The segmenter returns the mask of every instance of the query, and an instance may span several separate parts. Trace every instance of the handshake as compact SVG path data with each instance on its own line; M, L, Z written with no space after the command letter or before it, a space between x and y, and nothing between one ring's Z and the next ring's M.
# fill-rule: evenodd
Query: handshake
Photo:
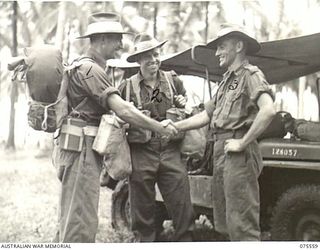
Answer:
M167 119L160 122L163 128L161 132L160 132L162 136L163 139L168 139L168 140L174 136L178 134L179 130L178 132L179 129L175 123L171 120L169 119Z

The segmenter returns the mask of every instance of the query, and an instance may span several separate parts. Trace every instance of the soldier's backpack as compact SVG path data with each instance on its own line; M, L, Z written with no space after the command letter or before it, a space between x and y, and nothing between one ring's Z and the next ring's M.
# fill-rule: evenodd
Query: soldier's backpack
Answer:
M320 124L319 122L315 122L309 121L302 119L297 119L295 122L295 126L293 132L293 134L297 137L302 140L309 141L320 142Z
M276 113L276 114L269 125L257 139L259 141L263 139L270 138L283 138L288 132L292 133L294 127L295 121L295 120L291 115L291 114L285 111L280 111Z
M68 74L70 70L80 66L84 60L78 60L70 65L64 65L63 63L61 51L52 45L43 45L26 48L24 49L25 56L8 65L9 70L21 71L26 81L31 99L29 103L28 120L29 126L36 130L41 130L47 132L55 132L57 128L61 125L62 119L64 117L68 114L68 104L66 96L67 87L69 80ZM91 60L93 59L87 58L85 59L93 61Z

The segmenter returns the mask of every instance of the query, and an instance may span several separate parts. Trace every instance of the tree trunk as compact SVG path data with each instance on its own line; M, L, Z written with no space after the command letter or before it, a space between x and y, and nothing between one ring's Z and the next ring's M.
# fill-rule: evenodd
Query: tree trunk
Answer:
M158 8L158 3L154 3L154 7L153 20L153 35L156 39L157 37L157 24Z
M59 10L57 24L57 30L56 35L55 44L63 53L64 45L64 41L65 35L64 28L66 24L66 4L68 3L63 1L59 3Z
M14 81L12 81L10 99L11 99L10 108L9 131L8 139L7 141L6 148L15 150L15 105L17 98L18 91L17 90L17 83L14 79ZM17 20L18 12L17 14L18 4L15 0L12 4L13 10L12 21L13 41L13 45L11 49L12 57L17 56Z
M205 5L205 33L204 42L206 43L208 42L208 38L209 22L208 18L209 12L209 6L210 2L206 2L204 3Z
M174 53L178 51L179 49L179 44L181 43L180 22L181 24L180 11L180 2L169 2L168 19L168 34L169 32L168 38L170 38L169 42L168 40L169 53Z

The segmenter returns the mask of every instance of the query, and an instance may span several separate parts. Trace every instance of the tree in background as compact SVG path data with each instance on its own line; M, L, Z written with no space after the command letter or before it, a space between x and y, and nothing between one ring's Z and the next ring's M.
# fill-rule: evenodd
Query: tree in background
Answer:
M196 1L184 2L143 2L121 1L85 2L71 1L54 2L34 1L17 1L17 39L18 43L17 50L40 43L55 44L62 49L65 61L72 59L85 51L87 47L86 39L75 40L75 37L85 32L88 15L93 12L108 11L121 13L123 24L127 30L134 33L147 32L154 35L160 40L168 39L169 43L164 48L164 53L172 53L186 49L196 44L208 42L215 37L221 23L228 22L234 22L246 26L261 41L273 40L301 35L315 30L316 24L312 15L316 18L316 13L319 9L319 0L295 1L295 4L299 10L299 15L292 15L292 1L282 0L261 0L257 1L212 1L200 2ZM0 2L1 13L0 18L0 52L2 56L9 49L13 56L13 36L7 31L12 29L12 6L14 2ZM25 90L23 84L17 83L18 91L14 91L14 86L9 79L10 74L4 70L5 60L1 59L1 78L0 98L2 99L10 94L16 98L18 94L24 94ZM130 53L133 49L132 37L124 37L125 53ZM11 144L13 136L7 136L7 143Z
M17 82L18 81L14 80L12 81L10 99L11 100L10 104L10 112L9 127L9 131L8 138L6 146L7 149L15 149L15 129L14 131L15 125L15 104L17 100L17 93L18 95L17 88ZM12 45L11 52L13 56L17 56L17 26L18 6L17 1L13 1L15 2L12 2L12 8L13 12L12 17Z

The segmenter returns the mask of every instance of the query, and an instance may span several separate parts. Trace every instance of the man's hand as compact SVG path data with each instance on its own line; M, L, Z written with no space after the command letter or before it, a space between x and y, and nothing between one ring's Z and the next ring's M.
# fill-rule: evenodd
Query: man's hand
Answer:
M177 129L173 126L173 122L169 119L161 121L161 123L164 128L162 135L164 136L161 136L165 139L171 139L169 138L177 134L178 133Z
M243 144L242 139L229 139L225 141L224 150L225 153L230 152L240 152L244 150L245 149L245 145Z
M171 125L175 127L175 125L173 121L169 119L167 119L160 122L164 127L168 127L166 126Z
M175 105L179 108L185 107L186 103L186 101L187 101L185 97L181 95L175 95L174 97Z
M165 127L164 128L164 132L161 134L163 134L162 138L170 140L169 139L172 137L176 135L177 135L178 131L177 130L174 126L170 125L169 125Z

